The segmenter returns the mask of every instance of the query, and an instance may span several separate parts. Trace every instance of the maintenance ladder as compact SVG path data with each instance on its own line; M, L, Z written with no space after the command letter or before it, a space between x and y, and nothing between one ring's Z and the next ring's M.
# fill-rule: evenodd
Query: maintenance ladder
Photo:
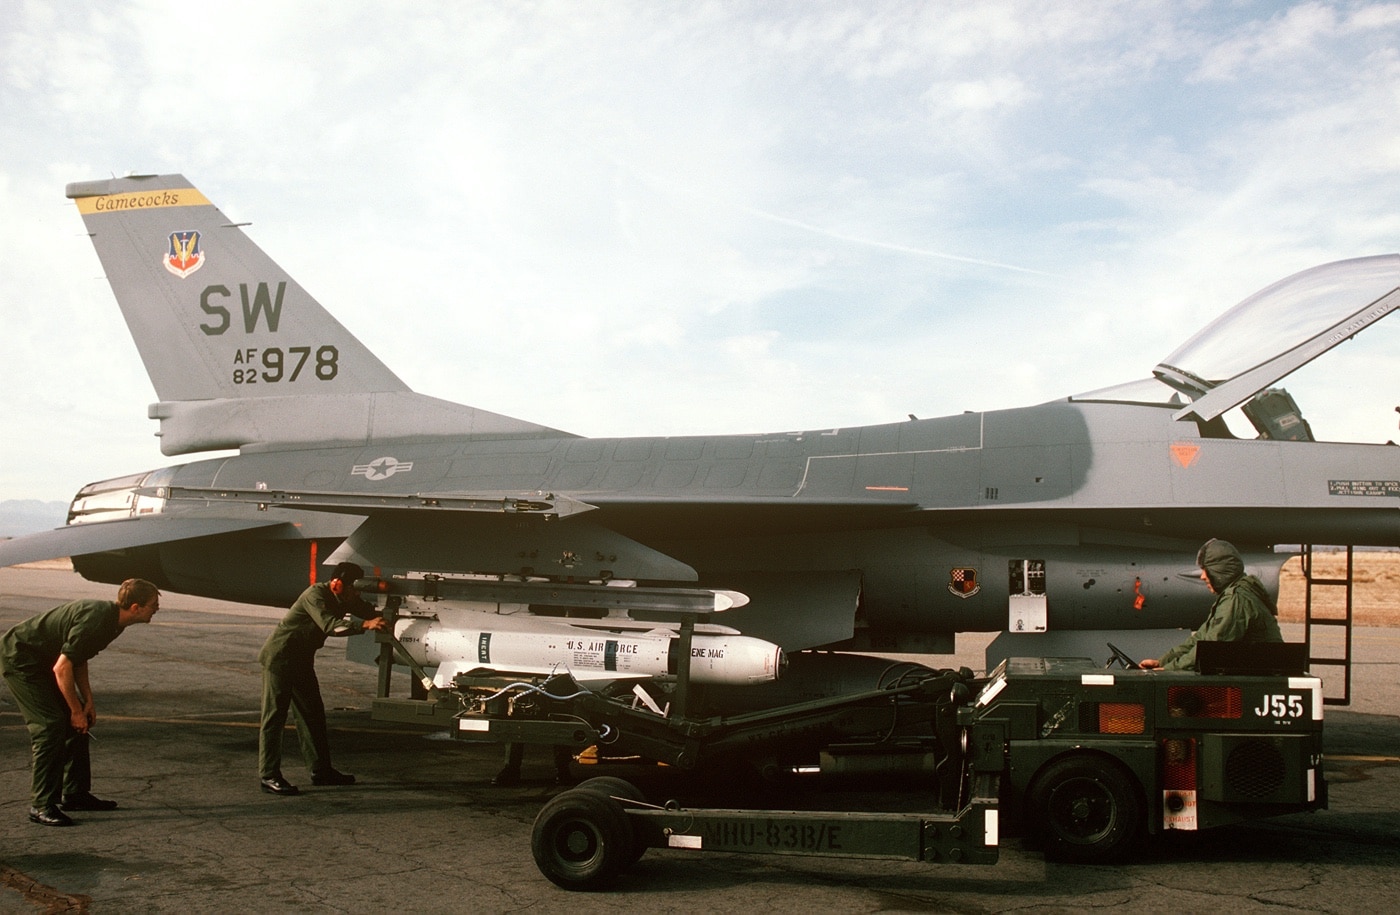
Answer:
M1305 623L1304 642L1307 647L1310 669L1316 673L1318 667L1341 667L1343 688L1340 696L1326 695L1323 700L1326 705L1350 705L1353 640L1353 600L1354 546L1346 546L1346 573L1344 578L1330 578L1315 576L1313 568L1313 544L1303 544L1301 554L1301 569L1306 583L1305 594ZM1314 587L1340 587L1344 589L1344 615L1340 617L1314 615ZM1313 653L1314 627L1321 629L1327 627L1343 627L1342 655L1317 656ZM1329 679L1323 676L1324 683Z

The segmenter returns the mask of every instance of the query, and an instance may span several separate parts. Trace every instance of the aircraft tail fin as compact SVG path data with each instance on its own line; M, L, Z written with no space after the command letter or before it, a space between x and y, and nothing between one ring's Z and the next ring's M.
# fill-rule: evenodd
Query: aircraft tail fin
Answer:
M133 177L68 184L65 194L76 202L160 401L150 408L150 417L160 420L161 452L170 455L225 448L419 439L446 436L505 436L561 434L544 426L416 394L298 284L182 175Z

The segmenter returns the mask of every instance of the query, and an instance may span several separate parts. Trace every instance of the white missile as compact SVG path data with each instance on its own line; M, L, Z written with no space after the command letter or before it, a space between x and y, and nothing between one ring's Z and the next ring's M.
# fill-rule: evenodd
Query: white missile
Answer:
M531 674L568 673L579 681L633 679L676 674L679 633L668 629L653 629L642 632L620 632L581 627L553 621L465 611L441 618L400 618L395 625L396 637L417 663L425 667L437 666L439 686L458 673L482 669L507 673ZM777 679L785 662L781 647L769 642L736 634L696 634L692 636L690 667L692 682L734 685L757 684Z

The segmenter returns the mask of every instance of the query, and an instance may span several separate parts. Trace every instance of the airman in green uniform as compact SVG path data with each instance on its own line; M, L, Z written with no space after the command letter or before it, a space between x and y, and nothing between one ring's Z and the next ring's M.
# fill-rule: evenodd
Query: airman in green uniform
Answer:
M325 710L314 668L315 654L330 636L344 636L385 628L386 622L371 605L360 598L352 583L363 576L363 569L352 563L339 563L329 581L313 584L298 598L265 643L258 657L263 669L262 717L259 744L260 787L264 792L286 796L300 793L281 773L282 740L289 708L296 709L295 723L302 754L315 785L353 785L355 776L335 771L331 762Z
M152 583L131 578L120 585L117 601L85 600L72 601L17 624L0 639L0 662L5 680L28 726L32 753L32 800L29 821L48 826L70 826L73 822L62 810L111 811L118 803L91 795L90 730L96 723L96 710L88 673L88 661L105 648L129 625L149 622L159 608L159 591Z
M1198 551L1197 564L1210 590L1218 595L1205 622L1182 644L1168 651L1159 659L1143 660L1139 665L1145 669L1196 670L1196 643L1205 641L1283 642L1277 619L1278 608L1258 578L1244 574L1243 558L1230 542L1212 538Z

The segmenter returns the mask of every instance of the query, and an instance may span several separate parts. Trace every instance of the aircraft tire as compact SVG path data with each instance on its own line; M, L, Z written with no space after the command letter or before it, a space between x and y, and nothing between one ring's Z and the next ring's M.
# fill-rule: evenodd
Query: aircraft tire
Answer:
M1096 755L1080 754L1056 760L1036 777L1028 792L1032 831L1043 844L1047 858L1082 863L1102 863L1122 859L1141 834L1144 813L1142 801L1132 776L1116 761Z
M616 801L598 791L573 789L551 799L536 817L532 834L532 853L538 868L550 881L567 890L590 891L608 889L622 871L634 861L634 839L628 818Z

